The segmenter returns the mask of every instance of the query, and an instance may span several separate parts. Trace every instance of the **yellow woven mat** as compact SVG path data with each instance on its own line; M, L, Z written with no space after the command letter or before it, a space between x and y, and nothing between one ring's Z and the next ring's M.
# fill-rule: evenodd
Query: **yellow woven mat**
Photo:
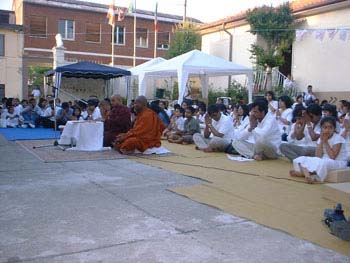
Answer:
M289 171L292 167L289 162L282 160L255 162L237 162L228 160L225 154L219 153L205 153L195 150L193 146L186 146L164 143L165 147L177 155L160 158L138 159L138 161L147 164L193 177L197 177L206 181L201 185L169 189L172 191L201 203L216 207L226 212L246 218L269 227L287 232L297 237L308 240L319 245L339 252L348 255L350 251L350 243L341 240L330 234L328 228L321 222L324 208L333 208L335 203L322 198L322 190L324 186L320 184L310 185L306 184L303 179L290 178ZM348 216L349 211L345 211Z

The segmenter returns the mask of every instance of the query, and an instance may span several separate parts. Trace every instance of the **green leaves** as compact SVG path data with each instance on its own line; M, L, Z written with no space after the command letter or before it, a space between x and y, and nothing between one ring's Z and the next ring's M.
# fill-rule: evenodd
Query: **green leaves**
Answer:
M39 87L43 86L43 83L44 73L50 70L52 70L52 67L34 66L29 66L28 72L29 80L30 84L35 87L35 86L39 86Z
M186 24L180 24L175 27L173 37L170 43L170 47L166 55L167 59L169 59L185 53L194 49L200 49L201 47L201 37L197 30L197 26L192 23L188 22L184 23Z
M258 65L274 67L283 65L284 61L282 54L288 50L293 42L295 37L294 20L288 2L276 8L265 6L248 11L247 16L247 20L251 27L251 33L259 36L262 38L266 45L261 44L254 44L251 49L252 55Z

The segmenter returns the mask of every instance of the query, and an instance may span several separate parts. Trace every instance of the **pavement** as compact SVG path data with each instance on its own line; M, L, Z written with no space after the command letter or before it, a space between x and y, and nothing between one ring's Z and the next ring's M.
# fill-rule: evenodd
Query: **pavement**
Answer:
M166 189L173 187L201 184L200 180L146 165L128 159L51 163L43 163L14 142L8 142L0 135L0 263L31 262L148 262L240 262L244 263L255 262L319 262L350 262L348 257L297 238L286 233L268 228L245 219L234 216L175 194Z

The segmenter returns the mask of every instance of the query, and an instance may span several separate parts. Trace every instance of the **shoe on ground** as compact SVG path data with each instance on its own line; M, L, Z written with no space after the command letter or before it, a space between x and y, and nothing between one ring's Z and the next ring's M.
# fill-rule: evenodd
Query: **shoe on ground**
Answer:
M30 123L28 124L30 128L35 128L35 125Z

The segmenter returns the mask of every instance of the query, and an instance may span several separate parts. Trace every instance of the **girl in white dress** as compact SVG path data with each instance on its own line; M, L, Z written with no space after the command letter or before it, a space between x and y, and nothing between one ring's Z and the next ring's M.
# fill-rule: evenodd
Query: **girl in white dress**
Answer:
M326 116L321 121L321 133L320 137L317 142L316 157L310 157L302 156L297 158L293 160L293 164L294 170L289 171L291 176L304 177L308 183L313 183L316 181L323 182L325 179L330 169L341 169L347 167L347 156L348 156L344 138L336 133L335 132L336 125L336 121L334 117L330 117Z
M235 106L233 113L231 117L233 118L233 123L234 129L239 129L240 126L244 123L250 122L249 121L249 107L246 105L240 105L236 107Z
M265 99L267 100L268 104L268 109L269 113L271 113L275 114L278 109L278 102L275 98L275 95L273 91L267 91L265 94Z
M280 126L281 135L284 133L289 134L292 122L293 115L293 111L291 107L292 106L292 102L289 96L284 95L279 98L279 109L276 113L276 119L278 120L279 128Z

